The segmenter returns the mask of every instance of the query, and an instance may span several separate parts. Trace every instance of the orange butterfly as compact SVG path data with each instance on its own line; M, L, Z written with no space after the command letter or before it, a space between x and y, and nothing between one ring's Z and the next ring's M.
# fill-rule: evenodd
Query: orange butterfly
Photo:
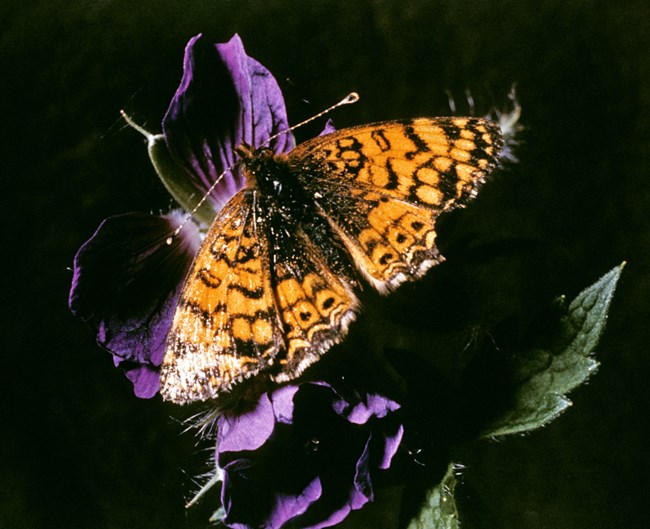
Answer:
M375 289L385 294L408 280L415 280L443 259L435 245L437 216L469 202L496 164L503 142L499 125L481 118L423 118L379 123L345 129L307 141L287 154L274 154L269 148L239 148L247 185L231 198L211 225L183 287L168 338L161 374L161 393L164 399L182 404L214 398L238 382L264 371L280 383L296 378L334 344L342 340L360 305L353 289L358 285L358 270Z

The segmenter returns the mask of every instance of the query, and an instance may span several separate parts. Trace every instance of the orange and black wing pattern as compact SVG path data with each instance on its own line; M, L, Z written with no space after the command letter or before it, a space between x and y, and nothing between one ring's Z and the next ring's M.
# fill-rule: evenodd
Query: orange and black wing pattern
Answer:
M283 218L276 203L255 189L247 189L238 193L224 208L211 226L185 283L167 340L167 348L161 372L161 393L164 399L181 404L215 398L238 382L264 371L280 382L295 378L345 335L348 326L354 317L358 302L353 292L354 278L332 248L318 249L307 234L327 229L318 218L296 222Z
M427 269L443 259L436 247L436 219L441 213L464 205L476 195L486 176L496 165L503 143L499 127L494 122L479 118L421 118L410 120L386 122L350 128L319 137L298 146L289 156L293 163L304 169L299 173L302 185L308 190L345 244L357 266L372 285L382 292L390 291L403 282L421 277Z
M232 384L253 375L270 366L284 345L284 334L277 308L271 282L268 241L263 235L263 227L259 225L255 209L255 190L242 190L228 202L210 228L186 280L167 339L167 348L161 372L161 393L164 399L179 403L207 400L230 388Z

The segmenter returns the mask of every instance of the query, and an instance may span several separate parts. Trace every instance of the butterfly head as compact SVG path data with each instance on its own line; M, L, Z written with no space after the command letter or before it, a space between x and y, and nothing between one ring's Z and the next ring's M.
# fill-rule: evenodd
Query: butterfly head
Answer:
M256 173L266 164L276 156L271 148L264 146L258 148L254 148L247 144L243 144L236 148L235 151L239 158L239 162L243 167L245 173Z
M272 149L265 147L261 147L254 149L246 145L237 148L236 151L239 156L243 169L243 173L249 187L255 187L259 189L266 195L278 196L282 194L286 191L286 185L290 179L288 175L288 169L285 156L275 154Z

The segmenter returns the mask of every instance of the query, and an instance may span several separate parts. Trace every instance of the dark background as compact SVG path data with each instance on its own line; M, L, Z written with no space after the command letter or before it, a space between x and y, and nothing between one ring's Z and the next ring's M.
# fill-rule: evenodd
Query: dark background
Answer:
M155 132L180 79L184 44L199 31L219 43L239 32L249 53L272 71L284 91L291 123L313 114L355 89L363 96L359 103L335 112L337 127L393 118L449 114L446 91L453 93L462 113L469 111L463 91L471 90L478 114L506 105L511 83L516 82L525 127L517 153L521 162L497 174L469 209L454 217L452 238L487 243L506 240L536 241L537 248L525 262L528 281L550 296L565 293L571 297L623 260L628 260L597 355L602 364L598 374L571 395L576 405L548 427L527 436L470 443L455 457L467 466L459 490L464 528L649 528L648 406L650 287L649 159L650 59L650 5L645 1L514 0L476 1L274 1L47 1L35 2L4 1L0 7L0 60L3 242L2 391L0 458L0 527L126 528L205 527L210 506L186 513L182 504L208 455L176 421L184 414L157 399L136 400L129 382L112 367L110 356L97 348L92 334L66 310L73 255L103 218L126 211L165 211L171 204L150 166L142 139L119 120L121 107ZM508 297L508 266L491 268ZM478 285L493 279L467 277Z

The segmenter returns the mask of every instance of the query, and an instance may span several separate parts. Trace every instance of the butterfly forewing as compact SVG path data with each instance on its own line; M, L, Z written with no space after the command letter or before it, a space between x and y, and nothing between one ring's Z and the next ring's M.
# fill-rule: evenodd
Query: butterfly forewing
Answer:
M435 244L435 220L440 213L463 205L475 195L486 174L494 168L502 145L500 131L496 124L480 118L423 118L411 120L388 122L350 128L314 139L298 146L289 156L299 164L313 171L305 171L301 180L340 234L360 270L376 288L384 292L394 288L406 280L419 278L429 267L442 260Z
M247 189L236 194L223 209L210 228L185 283L167 339L167 349L161 372L161 395L167 400L182 403L213 398L233 384L270 366L284 345L284 333L277 310L271 282L268 241L265 235L264 218L258 218L255 201L257 191Z
M410 120L386 122L349 128L310 140L296 147L289 156L298 159L313 158L326 165L327 171L322 180L327 183L343 186L358 186L373 190L380 190L385 194L423 205L429 208L441 210L463 204L475 194L485 175L495 167L502 144L500 130L497 124L480 118L422 118ZM319 187L320 181L313 181L313 187ZM307 176L304 183L310 183Z

